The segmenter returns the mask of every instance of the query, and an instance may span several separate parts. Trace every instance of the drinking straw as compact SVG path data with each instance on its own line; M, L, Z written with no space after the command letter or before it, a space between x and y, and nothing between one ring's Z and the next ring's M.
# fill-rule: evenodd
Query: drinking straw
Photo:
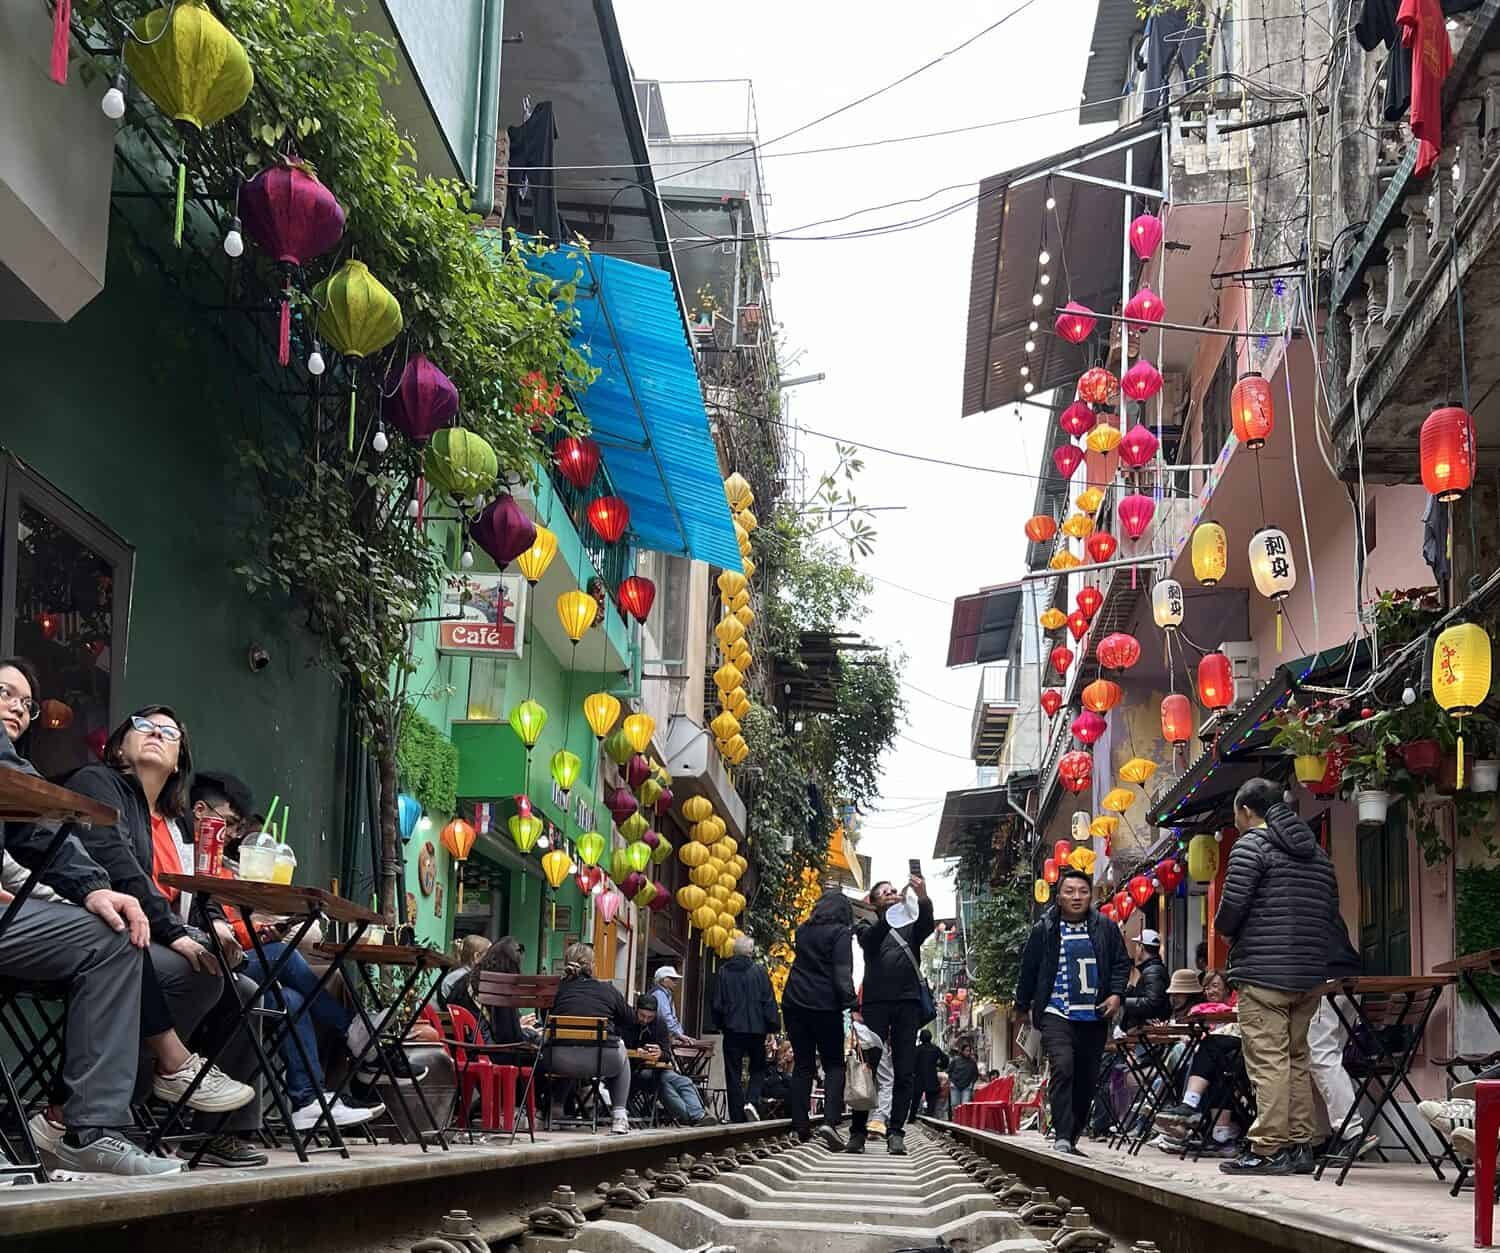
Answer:
M272 798L267 810L263 825L263 829L272 829L272 820L280 800L279 793Z

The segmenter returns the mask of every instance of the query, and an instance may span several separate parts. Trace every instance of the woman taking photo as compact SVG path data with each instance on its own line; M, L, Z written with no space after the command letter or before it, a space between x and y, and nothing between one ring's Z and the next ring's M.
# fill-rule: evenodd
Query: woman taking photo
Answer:
M824 1074L824 1117L816 1133L832 1150L843 1151L846 1144L836 1129L843 1110L845 1010L854 1008L856 998L852 975L853 914L851 904L838 888L829 888L817 902L807 920L796 929L795 959L782 996L782 1014L795 1058L789 1101L790 1113L800 1141L811 1140L810 1111L811 1096L820 1057Z

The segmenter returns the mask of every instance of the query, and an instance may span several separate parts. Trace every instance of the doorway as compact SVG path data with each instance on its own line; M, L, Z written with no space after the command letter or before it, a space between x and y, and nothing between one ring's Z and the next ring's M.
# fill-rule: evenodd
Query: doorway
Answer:
M1410 907L1406 805L1393 803L1382 826L1362 825L1357 828L1358 876L1360 899L1360 922L1359 945L1364 975L1404 976L1411 974L1411 911Z

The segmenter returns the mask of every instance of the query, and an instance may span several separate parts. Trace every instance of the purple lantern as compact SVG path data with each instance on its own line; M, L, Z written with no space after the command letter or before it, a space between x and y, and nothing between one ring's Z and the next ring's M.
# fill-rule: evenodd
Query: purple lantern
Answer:
M639 871L632 871L620 882L620 889L625 896L632 899L642 891L649 883L647 877Z
M652 910L658 912L666 909L672 901L672 893L661 883L655 884L656 894L647 906Z
M643 755L637 754L630 758L626 766L626 780L629 787L633 790L639 789L642 784L650 777L651 769L648 761Z
M637 811L638 804L636 799L629 789L622 787L616 787L610 791L606 798L606 806L609 810L617 826L622 824L633 814Z
M424 355L418 354L408 361L399 376L392 375L387 378L385 388L387 400L383 414L411 440L418 443L425 442L458 412L459 396L456 388L448 376Z
M670 788L663 787L655 803L655 807L658 814L664 814L669 812L675 798Z
M659 834L653 830L649 830L641 835L641 841L654 850L660 844L661 838Z
M509 494L503 494L486 506L470 529L474 540L492 559L501 571L517 557L532 547L536 539L536 526Z
M284 269L284 285L278 343L278 362L285 367L290 359L290 297L291 271L336 247L345 230L345 213L336 198L302 163L289 159L261 172L242 187L239 196L239 216L248 235Z

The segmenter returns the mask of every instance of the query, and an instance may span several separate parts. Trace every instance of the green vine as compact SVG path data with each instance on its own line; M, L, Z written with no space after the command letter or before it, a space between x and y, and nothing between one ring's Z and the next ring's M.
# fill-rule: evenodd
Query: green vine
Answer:
M1500 866L1470 866L1457 868L1455 886L1455 947L1459 953L1476 953L1500 947ZM1480 974L1478 981L1486 997L1492 1000L1500 995L1500 977L1488 974ZM1460 995L1468 1002L1475 998L1466 984L1460 983Z
M1032 924L1032 885L1025 867L1019 867L1003 877L991 892L976 902L967 931L968 947L972 969L971 988L976 995L1001 1002L1011 1003L1020 971L1020 961Z
M413 794L429 814L450 815L455 813L460 754L449 738L415 710L408 709L402 721L397 754L397 769L402 786Z

